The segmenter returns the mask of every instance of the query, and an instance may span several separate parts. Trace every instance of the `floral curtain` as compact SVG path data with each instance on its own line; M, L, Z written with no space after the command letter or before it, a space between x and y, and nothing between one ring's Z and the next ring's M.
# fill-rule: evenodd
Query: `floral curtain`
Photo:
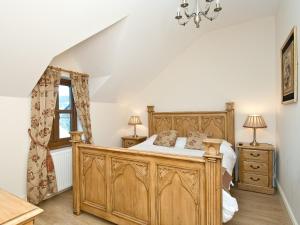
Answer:
M71 79L72 89L76 108L79 115L80 120L83 130L86 142L89 143L93 143L92 133L91 128L90 107L89 90L88 80L88 76L87 75L71 73L70 75Z
M50 139L54 115L59 84L60 82L60 72L55 71L48 68L43 75L33 90L31 96L32 97L31 104L31 127L28 131L31 140L28 159L27 180L27 195L28 201L34 204L37 204L43 200L47 194L53 193L57 192L57 187L54 166L50 152L47 146Z

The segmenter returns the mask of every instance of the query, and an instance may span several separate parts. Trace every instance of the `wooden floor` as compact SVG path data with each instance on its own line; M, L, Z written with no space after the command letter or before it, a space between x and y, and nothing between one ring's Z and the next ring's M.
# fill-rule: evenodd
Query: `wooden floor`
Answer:
M289 219L286 211L281 201L279 194L273 195L268 195L260 194L238 190L234 190L232 195L238 199L240 210L230 222L225 225L292 225ZM112 225L112 224L88 214L82 213L79 217L72 214L72 192L68 191L61 194L46 201L39 205L39 206L46 211L37 218L35 225L107 225Z
M238 190L233 190L232 195L237 199L239 206L239 211L231 221L225 225L292 225L282 201L280 196L278 192L274 195L268 195L250 192Z

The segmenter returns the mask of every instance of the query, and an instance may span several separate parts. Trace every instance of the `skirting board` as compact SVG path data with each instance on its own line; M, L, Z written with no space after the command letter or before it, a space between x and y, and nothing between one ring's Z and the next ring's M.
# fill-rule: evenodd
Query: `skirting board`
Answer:
M291 220L293 224L294 225L299 225L290 206L288 202L285 194L278 180L276 180L277 186L277 188L282 198L284 204L287 210Z
M46 200L47 200L62 193L72 189L72 185L71 187L67 188L52 194L47 195L43 200L43 201Z

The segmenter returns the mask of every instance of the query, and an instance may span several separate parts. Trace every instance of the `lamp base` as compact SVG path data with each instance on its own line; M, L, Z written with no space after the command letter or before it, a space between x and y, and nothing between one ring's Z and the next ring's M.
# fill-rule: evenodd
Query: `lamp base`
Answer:
M259 144L256 140L256 128L253 128L253 141L249 144L252 146L258 146Z
M250 144L252 146L258 146L261 145L257 142L255 141L257 140L253 140Z
M136 132L136 125L134 125L134 135L133 133L132 137L137 138L138 136Z

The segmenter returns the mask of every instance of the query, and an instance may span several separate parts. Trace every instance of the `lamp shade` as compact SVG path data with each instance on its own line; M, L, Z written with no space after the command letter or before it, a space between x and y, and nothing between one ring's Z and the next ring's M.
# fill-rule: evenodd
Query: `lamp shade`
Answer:
M135 125L142 124L141 120L139 116L132 116L129 118L128 125Z
M246 120L243 126L243 127L250 128L266 128L267 126L262 116L260 115L249 115Z

